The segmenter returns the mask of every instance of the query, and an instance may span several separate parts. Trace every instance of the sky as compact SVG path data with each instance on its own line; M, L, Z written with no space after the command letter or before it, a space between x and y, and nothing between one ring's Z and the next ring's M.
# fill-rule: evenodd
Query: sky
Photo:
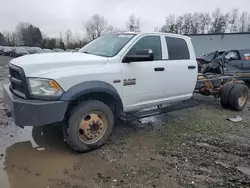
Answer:
M94 14L99 14L105 18L110 24L119 29L125 29L128 18L131 14L134 14L140 18L141 26L141 30L147 32L153 31L155 28L163 25L165 21L166 16L173 14L177 16L184 13L203 12L203 11L212 12L215 8L219 8L224 12L237 8L242 12L245 11L250 13L248 8L249 0L167 0L91 0L0 0L0 32L15 30L17 24L22 21L30 23L40 28L43 34L50 37L58 37L60 33L65 33L66 29L71 29L75 35L83 35L83 23L87 20Z

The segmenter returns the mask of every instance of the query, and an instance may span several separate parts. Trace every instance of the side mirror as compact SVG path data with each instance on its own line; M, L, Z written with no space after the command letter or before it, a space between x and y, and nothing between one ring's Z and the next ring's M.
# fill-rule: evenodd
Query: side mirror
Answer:
M154 54L152 50L150 49L141 49L137 50L133 55L127 55L124 57L122 62L125 63L135 62L142 61L153 61L154 59Z

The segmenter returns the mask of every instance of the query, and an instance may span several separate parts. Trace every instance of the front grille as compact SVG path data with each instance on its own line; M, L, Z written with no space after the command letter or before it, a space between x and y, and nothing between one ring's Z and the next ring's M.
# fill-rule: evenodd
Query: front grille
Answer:
M14 66L10 64L9 67L9 77L11 85L10 84L10 89L13 93L19 97L26 99L27 97L27 90L28 92L26 85L27 87L27 84L24 73L21 67Z

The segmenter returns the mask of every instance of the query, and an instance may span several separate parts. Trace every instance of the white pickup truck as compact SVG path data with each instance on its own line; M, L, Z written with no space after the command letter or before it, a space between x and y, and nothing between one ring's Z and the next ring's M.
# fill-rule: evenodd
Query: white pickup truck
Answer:
M160 106L164 104L170 104L187 100L192 97L197 81L197 65L196 58L190 38L186 36L162 33L134 33L126 32L106 35L100 37L87 44L77 52L69 52L28 55L11 60L9 66L10 76L9 74L10 85L4 87L4 99L10 115L12 116L16 125L21 126L37 126L56 123L57 122L65 122L64 131L65 140L72 148L78 151L86 151L98 148L106 142L112 132L116 118L124 117L132 112L155 106Z

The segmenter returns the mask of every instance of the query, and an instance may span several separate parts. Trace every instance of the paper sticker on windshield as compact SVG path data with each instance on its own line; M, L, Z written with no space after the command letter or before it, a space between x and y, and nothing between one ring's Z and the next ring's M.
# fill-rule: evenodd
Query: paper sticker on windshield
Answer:
M132 35L119 35L119 37L128 38L132 38L134 36Z
M246 54L244 54L245 60L250 60L250 54L248 53Z

